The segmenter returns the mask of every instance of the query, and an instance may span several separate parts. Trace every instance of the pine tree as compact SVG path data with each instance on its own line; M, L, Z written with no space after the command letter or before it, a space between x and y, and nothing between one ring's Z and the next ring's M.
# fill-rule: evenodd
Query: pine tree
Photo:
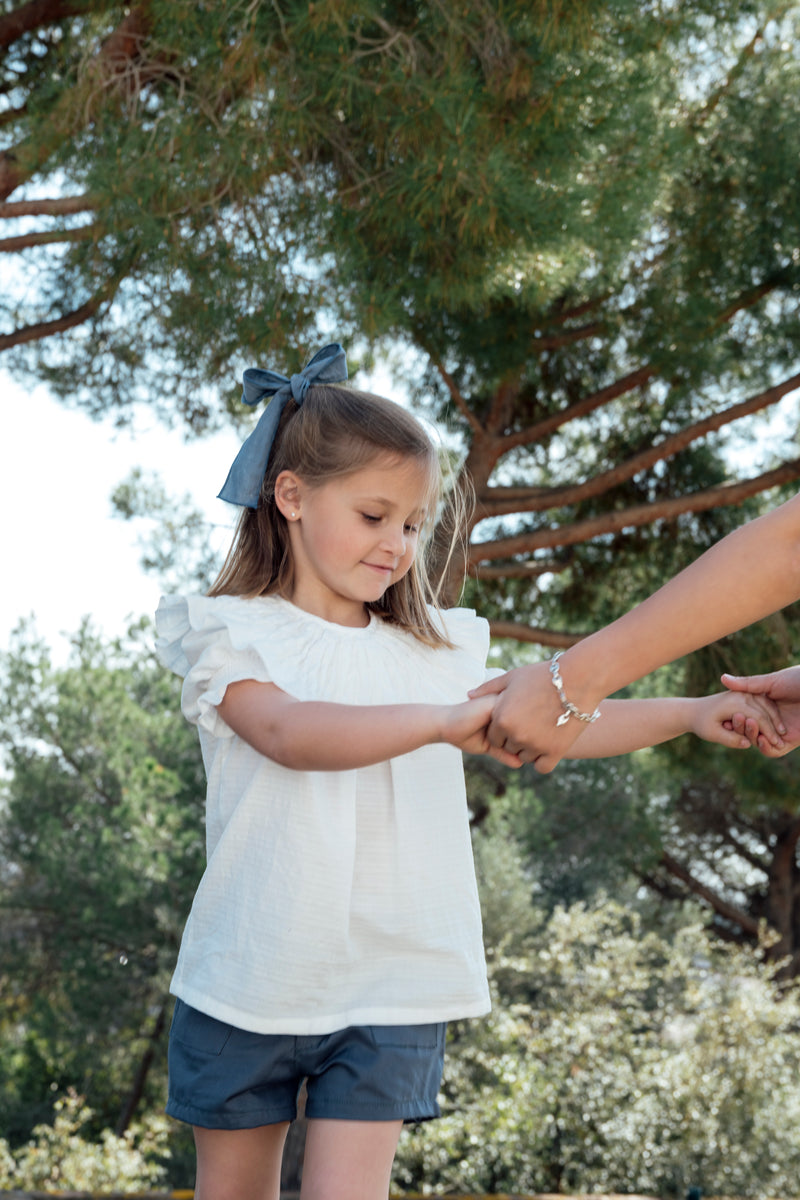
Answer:
M746 502L792 483L800 474L793 438L796 409L783 405L785 425L756 420L797 389L799 212L795 175L800 143L795 4L707 0L642 6L625 0L536 3L351 2L194 4L145 0L128 7L104 2L39 0L0 13L3 95L0 212L10 231L0 248L21 264L1 302L5 361L91 411L126 416L137 399L198 432L237 408L235 379L244 365L275 363L292 369L322 340L335 336L370 353L394 347L400 381L452 431L478 500L468 564L497 632L562 646L612 611L625 607L751 511ZM735 462L724 450L737 440L745 449Z

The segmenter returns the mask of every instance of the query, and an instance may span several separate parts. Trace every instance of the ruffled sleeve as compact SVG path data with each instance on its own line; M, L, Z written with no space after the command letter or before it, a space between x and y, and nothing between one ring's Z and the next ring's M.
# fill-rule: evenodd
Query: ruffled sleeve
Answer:
M244 679L272 682L271 673L257 645L257 636L247 602L235 597L168 596L162 598L156 613L156 651L161 664L183 678L182 710L186 719L218 737L230 737L233 733L219 716L216 707L221 701L229 684Z
M456 647L456 657L466 674L470 674L473 680L468 687L474 687L486 680L504 674L503 669L487 668L486 663L490 642L489 622L476 614L474 610L463 608L453 608L441 611L441 625L447 637Z

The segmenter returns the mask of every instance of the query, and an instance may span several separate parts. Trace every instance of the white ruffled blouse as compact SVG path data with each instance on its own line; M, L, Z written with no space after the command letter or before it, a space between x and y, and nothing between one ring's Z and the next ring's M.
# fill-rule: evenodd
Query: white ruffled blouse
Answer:
M486 678L488 623L466 609L445 612L445 628L456 649L432 648L374 616L366 629L328 623L280 598L173 596L162 599L157 613L158 653L163 664L184 678L181 706L187 719L198 725L208 784L206 821L207 863L183 936L171 991L193 1007L240 1028L262 1033L317 1034L360 1024L416 1024L480 1015L490 1008L460 751L436 744L360 770L302 772L286 768L255 751L226 725L216 710L229 683L245 679L272 682L296 698L362 705L409 702L454 703Z

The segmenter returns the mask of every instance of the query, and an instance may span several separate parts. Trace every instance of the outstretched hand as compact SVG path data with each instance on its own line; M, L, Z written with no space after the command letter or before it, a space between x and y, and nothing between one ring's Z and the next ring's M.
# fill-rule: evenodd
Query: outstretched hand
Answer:
M756 731L752 722L744 712L736 712L731 719L730 729L745 736L766 756L774 758L784 756L800 744L800 666L794 666L777 672L753 676L735 676L728 674L722 675L722 682L730 691L751 695L763 695L777 705L778 715L777 729L781 735L783 746L777 747L760 732Z
M469 693L472 698L495 696L496 702L488 729L488 741L495 757L500 749L531 763L539 773L551 773L585 727L581 722L571 719L559 726L556 722L564 714L557 693L553 687L548 663L544 662L516 668L499 677L488 681Z
M770 747L770 752L777 755L787 752L780 730L782 726L778 706L763 694L736 695L730 691L693 699L692 703L694 711L692 730L697 736L732 749L746 749L753 745L763 744Z

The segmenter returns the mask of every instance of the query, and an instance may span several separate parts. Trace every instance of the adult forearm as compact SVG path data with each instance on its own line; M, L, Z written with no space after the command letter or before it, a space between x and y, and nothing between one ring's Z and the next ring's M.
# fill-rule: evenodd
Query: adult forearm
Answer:
M562 659L562 671L580 702L588 706L660 666L766 616L800 598L800 496L732 533L635 609L568 650Z

